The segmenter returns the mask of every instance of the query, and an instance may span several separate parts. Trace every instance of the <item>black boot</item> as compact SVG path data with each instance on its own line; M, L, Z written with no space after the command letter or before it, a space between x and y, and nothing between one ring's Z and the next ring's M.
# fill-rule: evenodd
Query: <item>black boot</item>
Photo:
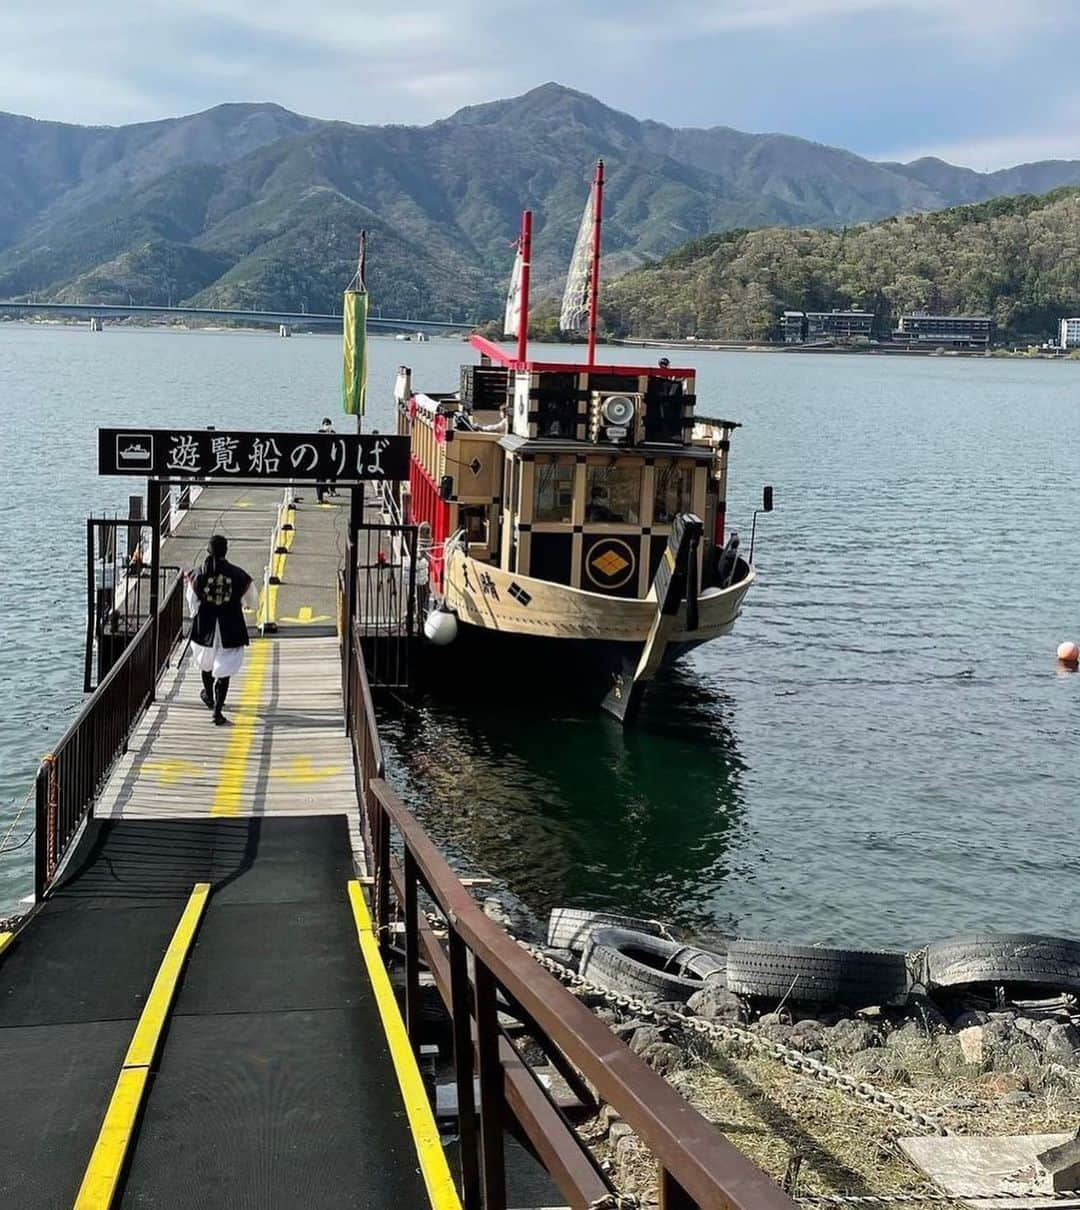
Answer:
M203 688L200 694L200 700L205 704L208 709L214 710L214 680L212 673L203 671L201 675L202 677Z
M228 722L223 713L223 709L230 683L230 678L217 678L214 688L214 715L213 720L216 725L224 725Z

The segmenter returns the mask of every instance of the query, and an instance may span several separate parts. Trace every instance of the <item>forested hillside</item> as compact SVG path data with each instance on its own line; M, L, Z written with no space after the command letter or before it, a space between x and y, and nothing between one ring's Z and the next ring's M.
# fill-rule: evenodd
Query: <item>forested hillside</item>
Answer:
M360 126L301 117L272 104L227 105L190 116L117 128L71 126L0 114L0 297L160 303L191 301L208 305L318 310L334 309L354 266L357 232L368 228L372 301L383 313L463 319L491 317L500 312L522 207L534 210L533 279L538 299L560 289L596 158L606 160L605 273L609 280L711 230L772 226L834 227L1057 185L1080 184L1080 161L1052 161L984 175L935 160L883 165L839 149L780 134L748 134L720 125L704 129L678 129L621 113L580 92L549 83L516 98L469 107L428 126Z
M1055 334L1060 316L1080 314L1080 188L1063 188L1039 197L1003 198L926 215L907 216L840 230L766 228L713 234L687 244L656 264L631 272L609 285L602 298L602 317L615 335L760 339L775 336L778 314L784 309L811 310L857 307L874 311L885 328L902 312L922 309L942 313L989 313L1010 339L1044 339Z

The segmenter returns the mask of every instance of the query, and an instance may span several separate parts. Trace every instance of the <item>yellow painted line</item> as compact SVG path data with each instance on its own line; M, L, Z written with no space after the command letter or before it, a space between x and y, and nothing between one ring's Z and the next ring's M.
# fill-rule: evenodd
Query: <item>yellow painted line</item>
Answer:
M268 585L260 597L257 615L257 623L261 626L275 622L276 618L278 589L278 585Z
M209 897L210 883L198 883L194 888L169 945L137 1024L75 1203L75 1210L110 1210L126 1157L130 1148L136 1122L146 1091L150 1072L176 991L181 972Z
M275 553L272 558L271 563L271 576L283 581L287 555L283 553Z
M138 767L140 775L144 773L156 780L163 786L170 786L205 774L204 766L181 758L170 758L158 761L153 760L145 761Z
M433 1210L461 1210L461 1204L439 1135L432 1111L389 977L383 964L369 911L359 883L353 880L348 883L348 891L362 953L379 1011L405 1107L430 1204Z
M313 759L309 756L298 756L293 759L287 768L283 769L272 770L270 776L292 784L310 784L328 779L343 772L344 766L323 766L315 767Z
M275 545L283 545L287 550L291 550L295 533L295 518L296 512L295 507L289 507L286 511L284 524L293 527L289 529L282 529L278 535Z
M1 955L11 942L13 940L14 934L11 932L4 931L6 932L0 932L0 953Z
M303 606L299 608L296 616L286 616L281 618L281 621L288 623L293 623L301 625L309 625L323 622L331 620L331 615L315 615L311 606Z
M257 709L262 703L272 645L263 638L253 644L243 684L240 690L211 810L212 816L232 816L240 813L244 795L244 785L257 722Z

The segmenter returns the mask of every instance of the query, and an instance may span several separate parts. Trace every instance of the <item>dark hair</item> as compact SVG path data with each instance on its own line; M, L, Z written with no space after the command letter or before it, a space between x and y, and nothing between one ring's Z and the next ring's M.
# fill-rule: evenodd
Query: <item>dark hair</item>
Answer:
M216 559L225 557L228 550L228 542L226 537L220 534L216 534L210 538L208 545L208 550L211 556Z
M323 417L322 424L332 424L332 420L328 417Z
M670 366L670 360L666 357L661 357L658 362L659 367L666 368Z

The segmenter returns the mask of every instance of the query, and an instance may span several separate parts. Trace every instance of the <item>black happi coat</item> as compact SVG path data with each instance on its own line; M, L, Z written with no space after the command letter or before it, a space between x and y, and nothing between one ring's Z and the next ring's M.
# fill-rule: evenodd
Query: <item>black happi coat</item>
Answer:
M192 623L191 640L200 646L214 647L216 626L220 625L222 647L230 648L249 645L247 625L243 615L242 598L252 581L248 573L224 559L208 558L194 581L194 590L200 604Z

